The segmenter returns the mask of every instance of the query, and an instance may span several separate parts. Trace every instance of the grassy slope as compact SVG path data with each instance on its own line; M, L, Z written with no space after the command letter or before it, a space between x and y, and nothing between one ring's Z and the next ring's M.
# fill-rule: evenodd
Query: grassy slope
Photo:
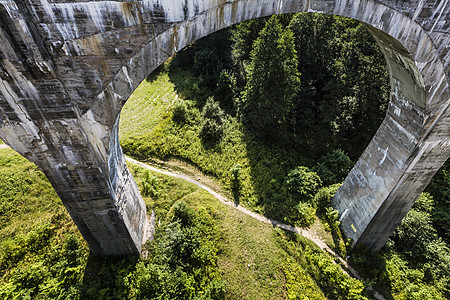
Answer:
M171 111L176 95L176 86L170 79L177 80L178 73L171 74L171 79L167 74L167 70L163 70L159 73L152 74L152 79L141 84L127 102L121 114L120 129L120 140L125 153L144 160L152 156L160 158L177 157L191 162L205 173L217 177L225 188L231 190L231 174L230 169L238 163L242 168L240 180L241 189L235 200L255 210L277 219L284 220L283 208L277 206L277 199L270 198L280 190L282 183L278 180L284 177L290 169L305 163L301 153L296 153L297 157L292 157L292 153L286 153L274 147L270 149L254 140L251 136L247 135L241 124L234 118L228 117L225 126L224 135L219 144L214 147L209 147L203 144L199 134L201 127L201 111L190 101L185 99L189 112L188 120L183 124L177 124L171 120ZM140 120L145 120L141 123L137 122L137 112ZM143 109L144 104L153 109Z
M69 286L77 286L82 290L95 289L96 293L113 294L113 287L104 287L100 282L112 282L112 286L123 275L114 268L120 267L129 271L133 265L123 267L126 262L115 264L108 260L92 263L94 259L88 255L88 249L66 211L43 174L37 168L10 149L0 149L0 162L1 184L0 193L2 201L12 201L15 205L5 215L9 218L3 220L0 232L0 293L13 290L30 293L36 297L40 293L50 293L49 288L58 289L52 296L64 290L64 274L75 272ZM175 179L158 174L154 174L158 179L160 196L155 200L145 197L148 206L154 208L158 216L164 215L177 200L183 200L199 211L205 210L214 215L215 225L220 229L221 251L218 264L223 273L223 278L227 284L227 299L285 299L286 293L285 276L281 267L288 255L281 249L278 242L280 234L270 226L259 222L217 201L204 191L193 185L179 179ZM56 278L52 267L60 256L64 256L64 244L69 234L75 235L81 241L80 258L76 268L61 267L57 269L61 278ZM40 248L24 247L22 255L11 258L5 251L9 249L16 250L24 245L22 240L29 240L33 233L38 232L48 224L49 232ZM298 288L304 297L315 294L316 299L325 299L317 284L306 274L307 289ZM139 184L142 180L142 170L137 167L131 167ZM108 271L109 263L116 266Z
M47 223L51 221L53 217L60 215L68 218L68 214L44 174L41 173L36 166L9 148L0 149L0 164L1 168L0 187L1 188L0 195L1 215L0 220L0 240L10 239L17 235L28 233L31 229ZM72 224L71 228L66 228L71 231L75 228Z
M142 159L148 159L153 156L160 158L175 157L181 158L196 165L204 172L217 177L225 188L231 189L230 173L229 169L238 162L242 167L242 174L240 196L241 203L276 219L283 220L284 208L276 206L277 199L267 199L267 190L275 190L280 187L281 183L273 178L283 178L293 165L292 161L281 153L257 144L246 136L244 131L234 119L228 117L224 137L218 146L214 148L205 147L199 138L200 126L200 111L192 102L185 100L188 105L190 119L184 124L177 124L172 121L170 111L173 105L172 97L177 97L175 92L179 74L175 72L168 78L166 69L161 72L152 74L154 84L151 88L157 95L158 85L164 87L164 94L165 102L159 102L158 110L165 112L159 115L157 110L147 110L145 115L140 116L149 124L157 124L149 127L146 133L138 124L138 130L134 130L132 122L128 121L133 107L140 105L138 101L145 101L149 106L155 105L151 94L145 95L145 90L149 87L147 82L136 90L140 98L134 96L127 103L122 114L121 127L121 142L126 152ZM388 299L401 299L406 294L414 294L416 291L409 291L402 283L402 276L407 276L414 269L402 269L402 263L385 254L380 258L385 266L386 276L377 285L377 289L384 292ZM414 290L426 287L427 283L419 280L415 283ZM433 297L437 299L443 297L440 293L429 287L423 290L435 293ZM301 165L301 158L297 157L294 161ZM392 286L398 287L396 291Z
M223 273L222 277L227 284L227 299L286 299L286 287L285 276L281 267L288 258L287 253L280 248L276 231L272 226L260 222L244 214L221 203L205 191L183 180L171 178L157 173L152 173L158 180L158 184L162 189L159 197L154 201L151 197L144 197L149 208L155 210L157 216L163 215L176 201L181 200L185 201L197 210L204 210L213 212L216 224L220 230L220 253L218 264ZM309 289L304 289L300 295L305 297L319 295L317 299L325 299L317 284L308 275L305 282L309 282ZM139 186L141 186L143 169L136 166L130 166L137 180Z

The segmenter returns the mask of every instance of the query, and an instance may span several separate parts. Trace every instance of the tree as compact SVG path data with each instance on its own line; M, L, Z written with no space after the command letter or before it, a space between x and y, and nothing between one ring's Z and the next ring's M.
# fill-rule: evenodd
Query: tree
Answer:
M266 23L267 19L265 18L258 19L252 20L240 23L233 27L231 31L231 36L232 46L231 55L234 67L237 73L241 82L245 82L247 75L247 67L249 63L250 59L250 54L252 50L252 46L254 42L258 37L259 33L264 27Z
M450 241L450 160L445 163L434 177L430 183L426 190L433 195L435 202L434 207L432 211L432 216L433 222L438 230L438 232L444 239L449 245Z
M321 178L325 186L341 182L343 181L351 169L353 165L353 163L347 155L343 151L339 150L335 150L332 152L328 153L320 158L316 165L313 169Z
M205 142L214 144L219 141L222 137L223 133L224 119L224 114L218 102L211 97L207 101L202 111L203 120L200 134L204 141Z
M311 172L307 167L302 166L296 168L288 173L286 181L286 184L288 192L291 196L298 201L307 203L311 203L315 195L322 184L322 182L320 178L315 172Z
M388 74L384 58L370 33L357 21L329 15L300 13L294 15L288 28L294 32L295 40L295 48L298 55L299 71L302 75L301 88L302 92L296 97L292 120L294 121L292 128L300 145L314 151L313 156L318 156L337 148L341 148L353 159L357 159L378 128L385 115L390 91Z
M214 98L221 103L222 107L229 109L232 109L234 105L234 101L237 95L236 86L236 79L234 75L229 71L225 69L222 69L221 73L220 73L215 92Z
M246 119L256 135L263 137L265 141L270 142L276 140L280 136L280 132L287 123L287 118L293 107L293 101L299 90L300 76L297 70L298 65L296 52L294 48L294 39L292 31L288 30L283 32L282 27L279 23L277 17L275 16L269 19L254 43L251 54L251 63L249 67L247 83L242 96L244 104L244 112Z

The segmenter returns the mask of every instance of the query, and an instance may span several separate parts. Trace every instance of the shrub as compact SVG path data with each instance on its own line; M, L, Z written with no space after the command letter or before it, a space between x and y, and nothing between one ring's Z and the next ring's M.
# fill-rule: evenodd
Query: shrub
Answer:
M325 185L329 185L337 183L343 181L351 169L353 165L353 163L347 155L343 151L339 150L335 150L321 157L316 165L313 169L320 177Z
M429 193L425 192L423 193L422 193L416 201L413 206L413 209L420 211L431 213L433 209L434 205L434 200L432 196Z
M313 202L317 207L320 214L324 214L326 209L331 206L331 202L335 194L339 188L340 188L341 184L335 184L330 186L319 189L317 193L315 194Z
M214 101L213 97L209 97L202 111L203 122L202 123L201 130L200 134L204 141L215 143L221 139L223 134L224 120L224 113L220 107L218 102Z
M174 103L174 105L172 109L172 118L176 123L181 124L185 122L186 122L188 114L188 109L186 103L181 99L177 98Z
M223 134L223 128L221 123L213 119L205 119L202 124L201 131L201 136L204 141L208 142L215 143L221 139Z
M158 179L147 170L145 170L144 174L144 178L142 182L142 194L145 196L149 196L153 198L157 198L159 195L159 186Z
M180 222L182 226L190 226L194 224L195 212L183 201L178 201L173 206L172 205L170 222L174 222L178 221Z
M297 208L298 216L298 222L301 226L305 227L309 226L313 224L315 220L315 210L310 204L302 202L299 202L296 207Z
M233 190L239 190L240 188L240 182L242 174L242 168L240 164L236 164L230 169L232 185Z
M339 211L331 207L328 207L326 210L325 217L331 229L337 231L339 228L340 223L338 219L339 219Z
M319 176L315 172L311 172L308 167L301 166L292 170L288 173L287 178L285 182L287 187L288 192L292 198L293 198L297 201L308 203L312 203L312 201L319 187L321 186L322 182Z
M234 75L230 72L225 69L222 69L219 78L216 88L215 93L215 99L219 101L223 107L228 108L233 108L234 100L237 96L236 85L236 79Z

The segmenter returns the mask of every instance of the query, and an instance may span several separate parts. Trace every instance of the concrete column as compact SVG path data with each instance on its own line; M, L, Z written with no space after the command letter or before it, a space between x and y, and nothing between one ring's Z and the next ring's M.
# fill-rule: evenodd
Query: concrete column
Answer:
M37 165L49 179L94 254L120 255L140 252L143 244L150 233L148 227L146 208L131 174L128 170L118 140L118 119L113 112L103 111L113 122L102 124L98 114L88 111L82 114L77 106L70 102L66 89L60 81L60 76L35 27L27 15L18 9L8 13L2 4L0 7L0 138L19 153ZM9 13L15 13L14 18L10 17Z
M9 145L35 164L44 172L64 204L94 254L117 255L140 253L144 242L151 235L145 204L142 199L132 175L128 170L117 137L117 124L113 129L109 150L106 157L99 156L83 131L79 120L71 119L46 121L35 128L37 135L30 134L29 129L23 124L5 124L0 130L0 137Z
M450 156L450 122L448 106L448 89L435 85L427 92L422 78L413 59L400 43L386 34L370 26L367 26L377 40L386 58L390 73L391 85L391 99L385 120L333 199L333 206L339 210L342 229L347 237L353 239L355 243L361 243L378 252L406 214L437 171ZM436 103L432 108L427 103Z

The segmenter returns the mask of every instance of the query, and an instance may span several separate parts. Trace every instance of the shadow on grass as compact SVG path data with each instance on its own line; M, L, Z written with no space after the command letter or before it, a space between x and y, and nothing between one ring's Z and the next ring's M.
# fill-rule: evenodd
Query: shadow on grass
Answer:
M369 286L373 288L384 296L388 300L393 300L392 291L392 284L389 279L386 261L384 257L379 253L373 252L364 246L358 245L352 250L349 258L349 262L357 271L360 276L365 279L364 283L366 287ZM371 295L370 291L367 292Z
M145 78L145 81L151 83L155 82L160 74L164 69L165 68L165 64L164 63L158 67L151 73Z
M303 150L280 146L276 141L269 143L262 142L249 128L244 126L244 139L246 143L247 155L250 166L250 179L256 193L258 200L256 206L261 207L263 214L267 217L293 225L292 219L295 209L296 204L288 197L284 181L289 171L300 165L309 165L312 161Z
M135 266L139 260L139 255L121 256L98 256L90 254L87 263L82 284L81 295L81 299L127 299L127 288L125 284L125 279L129 274L135 270Z

